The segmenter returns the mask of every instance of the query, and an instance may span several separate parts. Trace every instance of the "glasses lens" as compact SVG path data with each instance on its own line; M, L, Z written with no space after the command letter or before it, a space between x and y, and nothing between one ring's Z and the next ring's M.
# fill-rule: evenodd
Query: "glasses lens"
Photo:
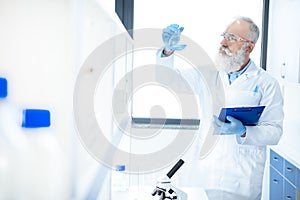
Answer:
M224 32L224 33L221 34L221 36L225 38L227 41L231 42L235 42L240 41L244 42L246 41L241 38L233 34L229 34Z

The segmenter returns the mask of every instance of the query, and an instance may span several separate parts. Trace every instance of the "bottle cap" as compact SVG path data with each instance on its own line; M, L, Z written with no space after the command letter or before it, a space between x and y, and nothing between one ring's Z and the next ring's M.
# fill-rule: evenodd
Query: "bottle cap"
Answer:
M22 127L27 128L32 128L49 127L50 125L50 113L48 110L36 109L24 109L23 112L23 116Z
M7 96L7 80L4 78L0 77L0 98L6 98Z

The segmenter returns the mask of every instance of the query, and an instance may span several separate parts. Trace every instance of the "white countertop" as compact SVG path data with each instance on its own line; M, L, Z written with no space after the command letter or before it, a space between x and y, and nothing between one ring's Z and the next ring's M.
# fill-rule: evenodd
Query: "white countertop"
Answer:
M269 148L272 149L277 153L283 157L285 159L294 165L299 169L300 169L300 145L296 146L294 146L289 143L280 142L279 145L273 146ZM300 140L298 140L298 144L300 141Z
M146 186L140 187L136 186L138 187L131 187L130 186L129 191L120 192L116 192L112 193L112 200L120 200L118 199L127 200L157 200L160 198L157 196L152 196L152 193L154 189L154 186ZM208 199L205 192L202 188L186 187L180 187L180 189L187 193L188 197L188 200L208 200Z

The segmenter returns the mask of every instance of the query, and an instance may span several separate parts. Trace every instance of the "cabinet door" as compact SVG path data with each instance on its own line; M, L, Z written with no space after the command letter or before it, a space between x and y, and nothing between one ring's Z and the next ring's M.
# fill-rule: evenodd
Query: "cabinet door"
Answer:
M286 180L284 180L284 198L282 199L289 200L296 200L296 188Z
M275 151L271 150L270 151L270 164L281 173L283 172L283 163L284 159L278 154Z
M293 185L297 185L296 184L297 168L292 164L286 160L284 160L284 173L283 171L284 177L286 177Z
M281 199L283 198L283 178L271 165L270 170L270 200Z
M299 21L300 15L299 8L300 10L300 1L296 0L278 0L274 1L270 1L270 11L269 34L268 47L267 70L273 75L278 78L283 78L286 80L293 82L299 82L299 72L300 68L299 64L300 60L299 56L300 52L300 36L299 38L300 30L300 25Z

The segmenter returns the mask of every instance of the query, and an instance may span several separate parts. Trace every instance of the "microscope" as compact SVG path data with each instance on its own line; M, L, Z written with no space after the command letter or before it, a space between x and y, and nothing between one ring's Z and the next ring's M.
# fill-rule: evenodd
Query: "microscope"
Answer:
M187 200L187 193L184 192L173 185L171 183L171 178L184 163L184 162L181 158L174 166L166 175L161 178L157 180L156 186L153 192L152 191L152 196L158 195L160 197L159 200L163 200L167 199L174 200L172 199L181 200Z

